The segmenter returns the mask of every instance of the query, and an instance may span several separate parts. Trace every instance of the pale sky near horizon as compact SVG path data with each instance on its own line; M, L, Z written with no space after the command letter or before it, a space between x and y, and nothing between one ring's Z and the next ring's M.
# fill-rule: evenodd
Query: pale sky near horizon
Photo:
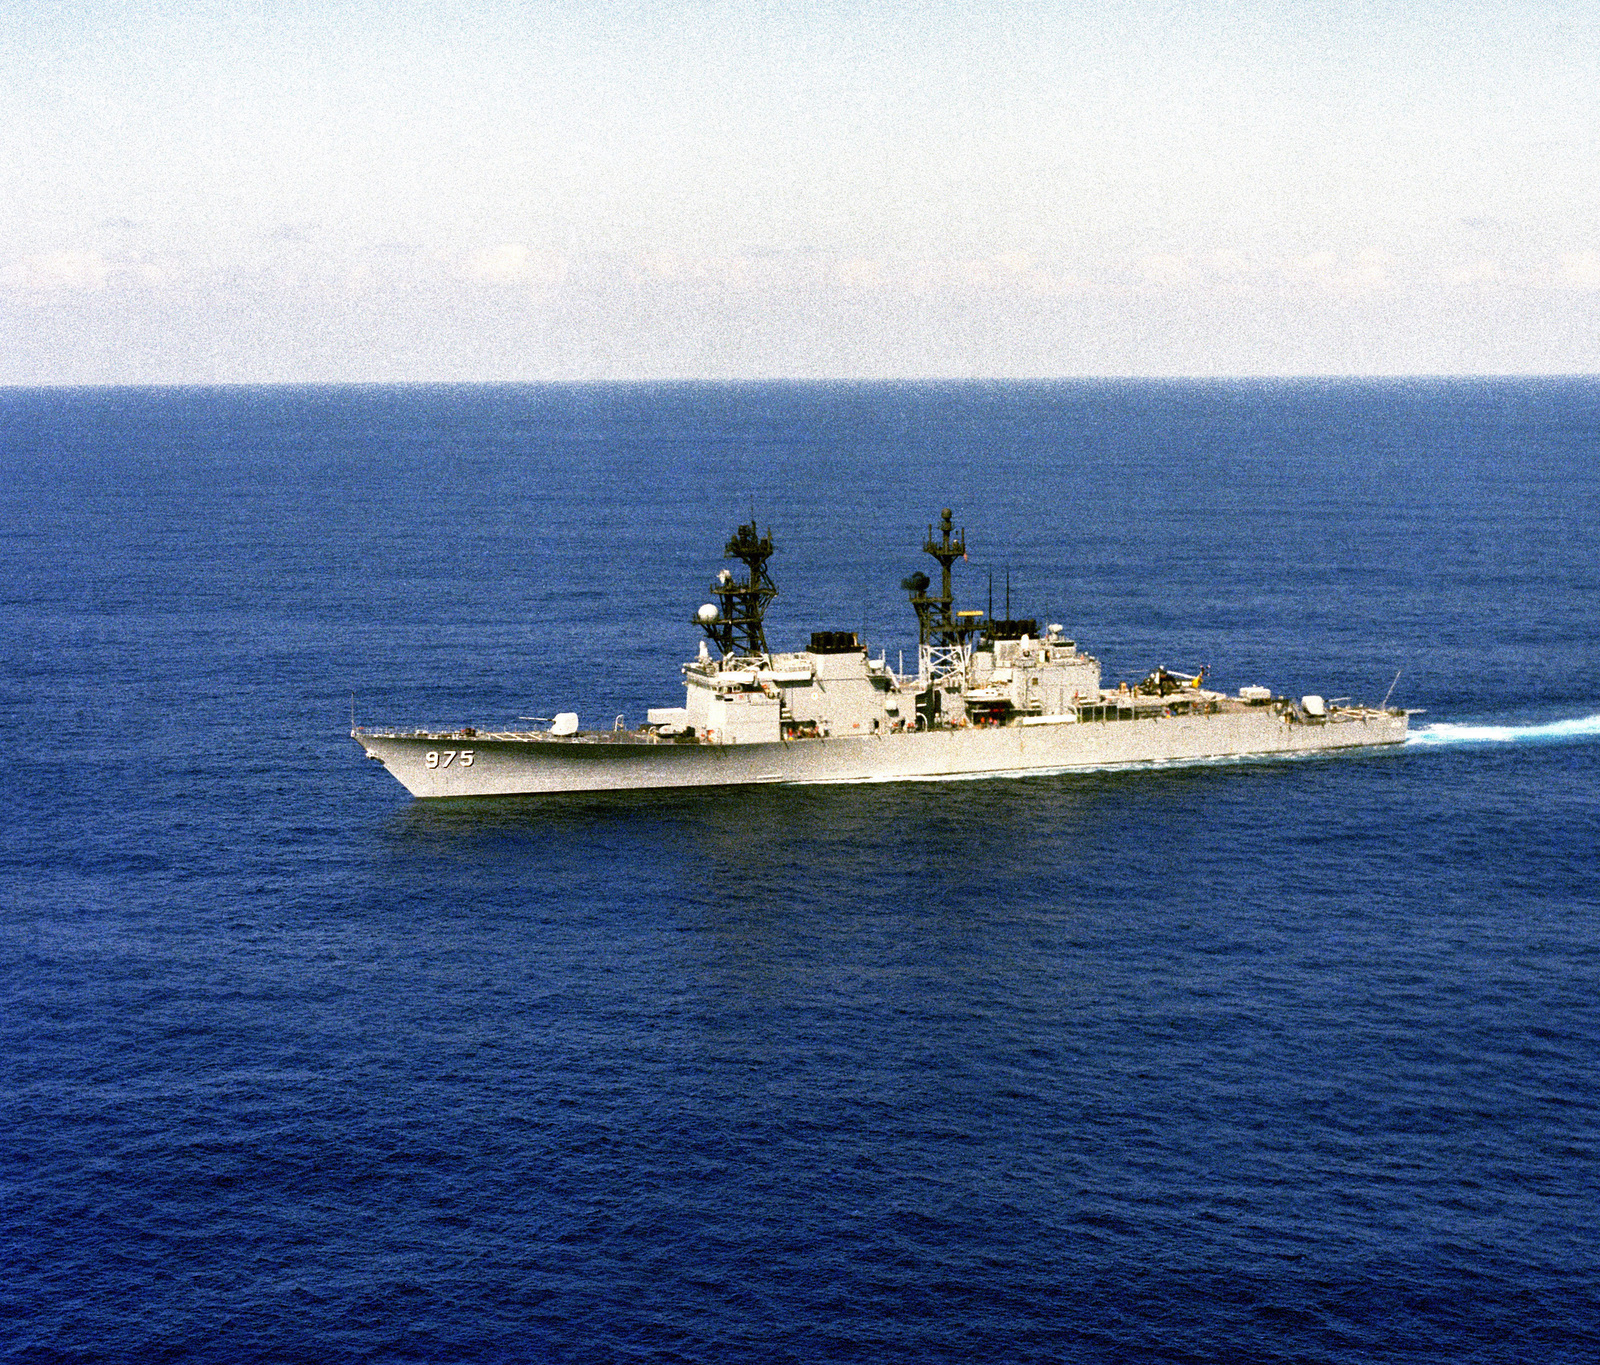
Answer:
M248 3L244 0L91 0L38 7L0 0L0 384L731 378L1600 373L1600 5L1501 3L898 3Z

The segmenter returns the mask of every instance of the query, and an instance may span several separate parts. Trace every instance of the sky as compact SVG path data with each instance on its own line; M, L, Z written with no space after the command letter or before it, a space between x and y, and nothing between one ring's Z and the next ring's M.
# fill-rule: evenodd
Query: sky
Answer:
M236 0L0 1L0 384L965 378L1590 373L1600 371L1600 5L1585 3L1237 3L817 2L594 3Z

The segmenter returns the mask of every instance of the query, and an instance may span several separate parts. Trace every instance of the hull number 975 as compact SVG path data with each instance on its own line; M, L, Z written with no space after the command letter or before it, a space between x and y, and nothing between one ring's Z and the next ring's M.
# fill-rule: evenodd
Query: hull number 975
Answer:
M441 769L448 768L454 763L458 763L462 767L472 767L474 759L474 750L445 751L428 751L425 756L425 764L428 769Z

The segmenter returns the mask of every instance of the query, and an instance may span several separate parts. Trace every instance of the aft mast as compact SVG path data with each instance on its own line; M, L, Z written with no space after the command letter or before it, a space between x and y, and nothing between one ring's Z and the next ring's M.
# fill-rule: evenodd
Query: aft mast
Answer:
M769 532L761 536L753 519L749 524L739 526L725 548L725 557L739 559L745 566L745 576L742 582L726 569L722 571L710 587L721 606L706 604L696 614L696 620L724 658L731 656L764 656L769 652L763 624L765 609L778 591L766 568L766 562L775 549Z
M941 568L940 594L936 597L928 595L932 580L925 574L918 571L901 582L908 593L919 624L919 676L925 685L933 679L964 673L970 653L969 640L982 629L982 611L955 611L951 569L956 560L966 558L965 532L955 532L952 509L946 508L941 511L940 538L936 541L931 524L923 549L939 563Z
M953 612L952 564L966 557L964 529L954 534L952 509L944 508L941 514L941 539L935 541L931 524L923 549L941 565L941 592L936 598L927 594L932 581L925 574L918 572L903 580L902 587L911 593L910 601L919 623L919 645L959 648L980 628L980 612Z

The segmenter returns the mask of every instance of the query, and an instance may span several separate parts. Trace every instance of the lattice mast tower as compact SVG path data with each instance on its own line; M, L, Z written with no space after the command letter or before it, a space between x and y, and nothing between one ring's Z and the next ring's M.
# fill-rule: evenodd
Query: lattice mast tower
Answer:
M923 550L938 561L941 567L941 591L937 598L926 594L931 583L927 576L919 572L902 581L902 587L911 593L910 601L919 622L919 646L961 647L980 627L980 613L953 613L952 565L957 559L966 559L965 528L953 536L953 510L945 507L941 514L941 540L933 539L933 526L929 526Z
M710 587L720 606L712 614L702 607L695 618L724 658L731 656L764 656L769 652L763 623L765 609L778 591L766 568L766 562L774 550L770 529L766 535L759 534L757 524L740 525L725 547L725 557L739 559L745 566L745 579L741 581L725 568Z

